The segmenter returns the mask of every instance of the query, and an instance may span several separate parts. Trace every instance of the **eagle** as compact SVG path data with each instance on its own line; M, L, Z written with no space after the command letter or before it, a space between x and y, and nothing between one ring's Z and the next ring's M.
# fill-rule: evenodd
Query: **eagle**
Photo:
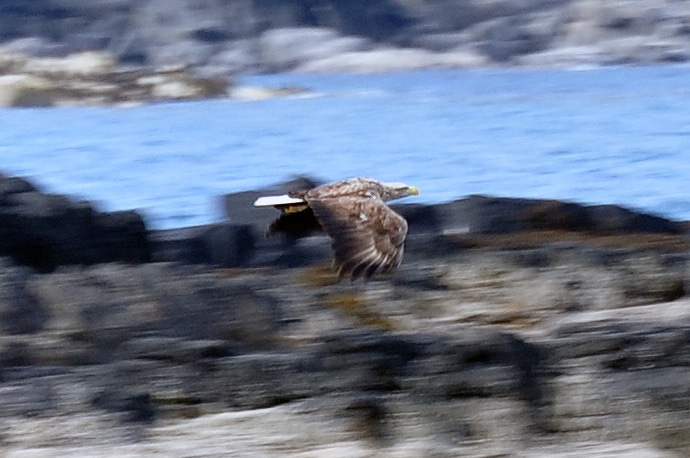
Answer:
M268 227L267 236L282 233L295 238L305 236L317 231L323 231L331 238L334 260L339 280L348 275L352 281L363 276L367 280L375 274L392 271L401 264L404 252L404 245L408 229L407 221L387 205L388 201L419 194L418 188L401 183L387 183L364 177L358 177L314 187L308 190L292 191L285 195L260 197L253 204L257 207L276 207L282 214Z

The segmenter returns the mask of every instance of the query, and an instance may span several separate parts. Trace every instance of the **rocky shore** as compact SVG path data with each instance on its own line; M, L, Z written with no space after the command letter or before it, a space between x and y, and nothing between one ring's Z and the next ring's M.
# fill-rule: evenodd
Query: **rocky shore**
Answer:
M228 97L231 84L227 78L200 77L182 66L175 66L152 69L143 68L131 69L122 68L111 55L101 52L81 52L62 57L32 57L7 51L0 47L0 107L92 106L97 105L111 105L128 106L145 102L158 102L220 97Z
M417 68L498 65L598 65L661 62L686 62L690 54L689 24L690 7L684 2L642 0L601 2L593 0L535 0L520 2L505 0L453 0L430 2L419 0L256 0L229 2L213 1L200 3L194 0L94 0L87 2L64 0L37 0L21 7L11 0L2 0L0 4L0 42L8 43L14 49L34 55L63 55L86 50L105 51L124 64L158 67L173 64L181 64L212 73L291 71L374 71Z
M415 0L321 0L206 2L191 0L93 0L85 3L68 0L36 0L22 7L12 0L0 0L0 106L35 106L112 104L229 96L232 92L229 78L235 75L280 72L372 72L435 68L466 68L494 66L568 67L687 62L690 56L690 7L686 2L565 0L535 0L526 2L473 0L430 2ZM275 95L270 91L239 92L239 97L263 98Z
M441 205L399 205L411 225L406 259L399 272L365 283L336 282L329 264L329 241L321 236L290 244L263 238L264 223L274 215L250 207L255 191L224 196L228 221L214 225L160 232L150 231L136 212L103 213L87 202L47 193L23 178L0 176L0 417L0 448L6 457L43 456L391 456L529 456L681 457L690 454L690 314L687 224L612 206L583 206L567 202L473 196ZM315 181L305 178L275 186L284 189Z

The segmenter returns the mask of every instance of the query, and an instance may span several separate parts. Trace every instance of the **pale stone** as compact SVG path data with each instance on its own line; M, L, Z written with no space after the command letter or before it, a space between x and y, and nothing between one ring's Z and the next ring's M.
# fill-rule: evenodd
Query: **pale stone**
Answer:
M71 55L64 59L63 64L67 71L80 75L99 75L108 73L114 70L116 63L112 56L108 54L100 52L84 52Z
M299 95L306 93L305 89L288 87L282 88L267 88L261 87L241 86L233 88L230 92L230 97L234 99L248 101L254 101L265 100L280 97Z
M413 70L429 68L451 68L474 67L486 62L484 56L465 51L459 51L448 53L437 53L421 49L409 49L388 48L369 51L347 52L319 59L312 60L297 67L296 72L354 72L358 73L383 72Z
M115 61L110 55L99 52L84 52L70 55L64 58L43 58L27 59L23 66L24 71L33 73L46 74L61 74L85 76L89 76L102 75L111 72L115 67Z
M181 81L169 80L154 85L152 92L153 97L158 98L183 99L198 96L201 91L199 87L188 83L189 82Z
M276 69L289 69L295 66L303 65L315 60L325 59L345 53L365 51L371 48L371 44L366 39L351 37L343 37L333 30L324 28L288 28L268 31L261 36L259 43L261 58L263 64Z
M0 75L0 106L10 107L49 106L53 105L56 99L55 94L56 86L50 81L41 77L23 74Z

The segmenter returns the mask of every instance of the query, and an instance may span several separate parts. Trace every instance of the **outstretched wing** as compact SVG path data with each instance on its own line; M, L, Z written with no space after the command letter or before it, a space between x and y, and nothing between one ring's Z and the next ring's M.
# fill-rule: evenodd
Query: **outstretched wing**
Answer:
M388 207L376 193L343 195L335 197L307 197L307 201L325 231L331 238L339 277L349 275L353 280L361 276L368 278L378 272L385 272L397 268L403 260L404 244L408 228L406 220Z

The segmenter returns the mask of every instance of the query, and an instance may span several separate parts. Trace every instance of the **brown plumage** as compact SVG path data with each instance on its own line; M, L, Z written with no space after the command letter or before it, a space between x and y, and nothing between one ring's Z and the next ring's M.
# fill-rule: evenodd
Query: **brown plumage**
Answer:
M384 183L368 178L354 178L347 180L328 184L304 191L292 192L285 196L265 197L257 200L254 206L273 206L282 211L281 216L269 226L268 234L284 233L294 237L303 236L314 230L322 229L330 236L334 253L334 263L338 270L338 277L349 276L353 280L359 277L370 278L373 274L394 270L402 262L408 226L406 220L386 205L387 201L419 193L417 189L401 183Z

